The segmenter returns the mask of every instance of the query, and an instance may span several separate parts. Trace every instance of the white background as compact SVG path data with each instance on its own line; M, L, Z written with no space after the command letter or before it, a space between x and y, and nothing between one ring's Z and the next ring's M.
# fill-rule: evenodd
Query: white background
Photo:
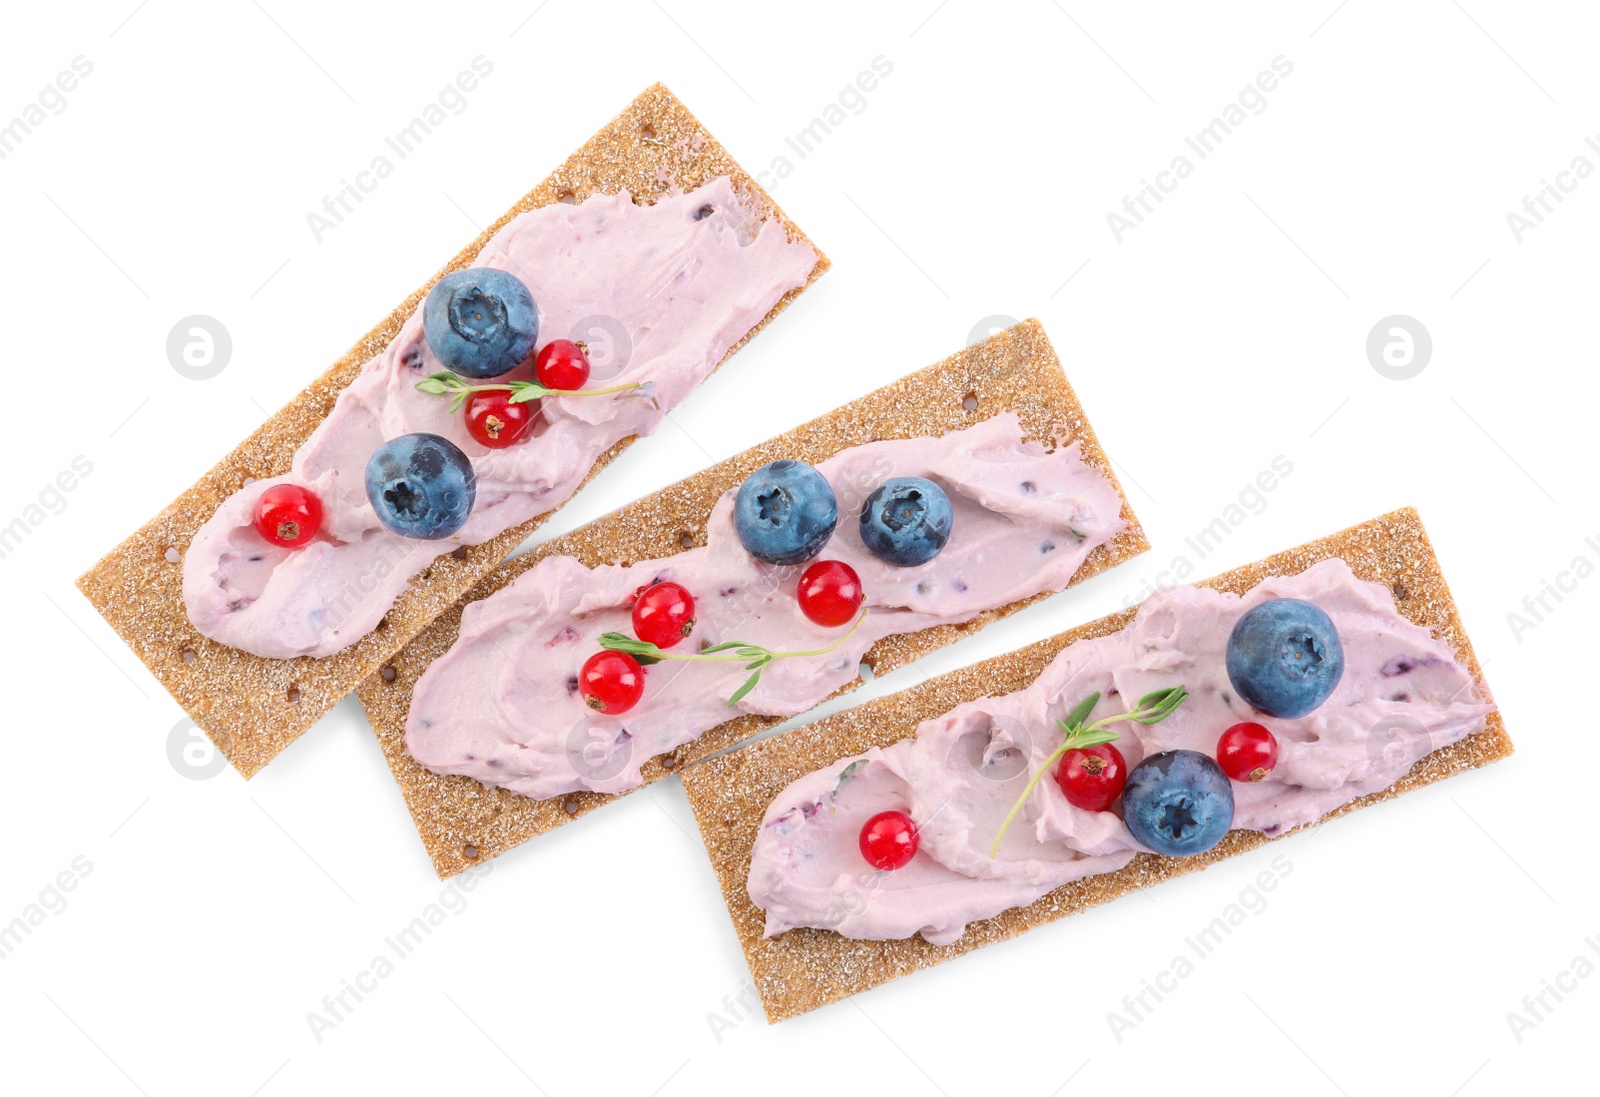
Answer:
M11 521L79 454L94 470L0 567L8 695L0 923L18 915L79 855L93 869L0 966L0 1065L6 1090L207 1095L365 1090L652 1094L876 1091L904 1093L1224 1092L1263 1078L1297 1093L1481 1094L1552 1087L1580 1072L1600 1006L1600 977L1584 980L1518 1041L1506 1016L1572 965L1600 924L1593 873L1593 629L1600 579L1587 579L1519 638L1506 618L1600 536L1592 482L1594 249L1600 180L1587 179L1519 243L1505 216L1581 153L1599 124L1592 10L1480 0L1219 5L1042 3L756 4L390 3L383 18L301 0L12 7L0 46L0 121L13 116L80 53L94 72L0 164L7 389L0 524ZM852 702L1053 633L1131 602L1280 453L1295 470L1196 572L1199 578L1408 503L1420 507L1520 751L1514 758L1280 844L1293 869L1256 913L1120 1043L1106 1021L1268 865L1272 851L1250 855L775 1027L757 1017L712 1034L748 977L680 787L669 780L501 858L456 914L319 1043L306 1021L441 891L357 704L347 700L257 778L188 779L168 762L166 737L182 713L77 593L71 580L191 481L650 82L665 80L752 172L791 158L774 194L836 264L802 300L542 532L561 532L960 348L985 316L1042 317L1156 547L1153 552L852 697ZM495 70L454 115L319 244L305 219L479 53ZM1120 244L1105 219L1280 54L1293 75ZM186 381L166 361L168 329L195 312L218 317L233 335L233 359L215 380ZM1374 323L1399 312L1427 325L1435 353L1415 380L1380 377L1363 349ZM784 145L881 54L894 71L803 161Z

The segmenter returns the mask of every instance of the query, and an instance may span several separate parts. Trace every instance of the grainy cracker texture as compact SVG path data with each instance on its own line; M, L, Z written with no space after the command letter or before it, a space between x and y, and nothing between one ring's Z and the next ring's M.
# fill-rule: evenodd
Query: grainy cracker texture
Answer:
M934 435L966 427L1003 411L1017 411L1025 433L1042 442L1081 443L1084 460L1116 484L1116 478L1038 321L1026 321L970 348L501 565L472 590L464 602L485 598L549 555L569 555L590 566L660 558L705 541L704 525L716 501L762 464L785 457L816 463L843 449L874 440ZM537 801L460 776L441 776L425 770L405 751L404 732L413 685L426 667L455 641L461 616L459 606L441 616L378 673L357 690L437 872L444 878L575 818L616 797L590 792ZM980 615L969 622L885 638L865 658L877 675L889 672L1049 594L1044 594ZM646 784L727 748L780 721L774 718L743 714L667 755L650 760L642 769ZM1091 552L1073 580L1077 583L1145 550L1149 546L1124 494L1125 532Z
M330 412L339 393L357 376L362 365L386 346L440 276L470 265L494 233L519 213L561 201L581 201L593 193L630 192L639 203L652 202L672 185L687 191L725 174L762 210L781 220L793 240L806 238L665 86L647 89L558 169L491 224L326 371L182 495L79 579L78 587L241 774L249 778L486 575L550 515L535 518L483 544L442 556L412 581L378 629L344 651L323 658L267 659L205 639L188 622L183 603L181 553L222 501L246 482L288 473L293 454ZM821 252L806 284L788 293L728 354L737 350L830 266ZM589 473L590 478L633 441L628 437L601 456Z
M827 930L798 929L764 940L762 915L745 891L752 847L766 808L785 786L806 773L875 746L886 746L913 733L919 723L971 700L1025 689L1059 651L1077 640L1105 635L1128 625L1136 611L1129 609L1012 653L935 678L925 684L689 767L681 775L768 1018L780 1021L1133 891L1275 841L1255 832L1234 831L1208 853L1183 860L1142 853L1121 870L1065 885L1031 904L970 925L961 939L947 946L932 946L920 937L883 942L851 940ZM1358 577L1383 583L1393 591L1399 612L1449 643L1487 694L1486 684L1418 515L1407 508L1198 584L1241 594L1270 576L1295 574L1332 556L1344 559ZM1486 730L1428 755L1392 787L1334 810L1324 820L1508 756L1513 749L1498 712L1489 714Z

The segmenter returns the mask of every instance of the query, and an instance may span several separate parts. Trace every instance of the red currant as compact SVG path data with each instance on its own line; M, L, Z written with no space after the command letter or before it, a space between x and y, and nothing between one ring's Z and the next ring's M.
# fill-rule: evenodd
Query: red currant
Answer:
M580 390L590 376L590 364L582 347L570 340L558 339L550 342L538 351L535 362L535 373L537 381L548 388L560 390Z
M640 700L644 687L644 671L640 664L628 653L610 650L602 650L589 657L584 663L579 675L579 688L590 708L609 715L615 715L628 711Z
M688 590L676 582L665 581L648 586L639 592L633 605L632 618L633 629L638 639L663 649L671 647L690 634L695 622L695 602Z
M1232 779L1243 782L1256 782L1266 777L1275 766L1278 759L1278 747L1276 739L1269 729L1259 723L1243 722L1229 727L1220 738L1217 747L1217 759L1224 772Z
M510 397L514 394L504 390L485 390L472 393L465 402L465 419L468 432L474 440L489 448L506 448L516 443L526 434L537 412L537 401L510 403Z
M860 832L859 844L863 857L874 867L881 870L896 870L908 864L916 853L920 840L917 827L908 815L902 812L892 810L879 813L868 820Z
M298 548L309 542L319 530L323 519L323 507L317 495L298 485L286 483L272 486L262 493L254 507L253 524L262 537L270 543L281 547Z
M1124 757L1114 745L1106 743L1088 747L1069 750L1063 755L1056 772L1056 780L1059 788L1070 804L1083 810L1106 811L1120 797L1126 781L1127 769Z
M839 627L853 620L864 599L864 591L858 576L851 566L841 561L826 560L814 563L805 570L800 579L797 594L800 607L805 616L815 623L825 627Z

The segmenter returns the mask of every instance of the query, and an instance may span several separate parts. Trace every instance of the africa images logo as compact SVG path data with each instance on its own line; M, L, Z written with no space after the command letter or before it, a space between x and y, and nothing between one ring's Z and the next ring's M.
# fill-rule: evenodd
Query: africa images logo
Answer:
M366 197L377 190L379 184L394 172L397 162L405 160L436 130L451 117L464 113L470 104L468 97L494 70L493 62L480 54L471 59L469 71L464 69L415 115L409 123L383 138L384 149L371 158L368 167L356 172L353 179L342 178L338 190L324 196L321 208L307 213L306 220L315 242L322 243L327 234L339 226Z
M1120 244L1128 233L1142 225L1166 197L1176 191L1180 183L1196 170L1196 160L1203 161L1213 154L1248 118L1264 113L1269 105L1268 94L1277 89L1281 80L1294 72L1294 64L1282 54L1271 59L1270 70L1263 70L1206 125L1193 134L1184 136L1185 151L1173 157L1166 169L1155 173L1155 180L1141 179L1139 188L1124 197L1121 211L1110 211L1105 217L1116 241Z
M64 113L68 106L67 96L77 88L81 79L86 78L94 71L93 63L80 53L71 60L69 69L64 69L29 102L24 105L10 121L0 125L0 161L15 153L25 139L52 117Z

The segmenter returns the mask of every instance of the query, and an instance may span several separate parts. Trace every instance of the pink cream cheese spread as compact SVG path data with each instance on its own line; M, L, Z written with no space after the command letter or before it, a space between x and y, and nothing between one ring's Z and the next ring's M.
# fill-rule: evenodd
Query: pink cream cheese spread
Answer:
M473 264L512 272L527 284L538 307L541 345L555 338L595 340L597 329L612 342L604 362L596 352L590 388L639 382L643 387L607 396L544 398L529 438L509 448L489 449L473 440L448 399L415 390L416 383L442 368L427 347L421 306L340 395L330 415L295 453L290 476L253 482L226 499L193 539L184 558L183 589L189 619L201 633L226 645L267 657L326 656L371 633L414 575L443 553L482 542L559 506L575 492L599 456L622 438L647 435L789 291L805 283L818 258L810 244L790 239L781 221L762 218L723 176L691 192L664 196L651 205L635 205L629 194L595 195L580 204L554 204L519 214L493 236ZM477 478L476 500L468 521L454 536L439 540L408 539L386 530L367 501L363 480L368 458L384 441L415 431L448 438L470 458ZM314 541L299 549L273 547L253 530L252 512L263 491L285 480L309 487L324 503L323 526ZM533 379L531 359L493 383Z
M1124 530L1121 496L1103 475L1083 462L1077 442L1052 449L1024 439L1017 415L1006 413L944 436L873 442L845 450L817 465L839 499L839 525L818 559L844 561L858 572L865 595L865 619L844 644L826 655L778 660L765 667L758 685L731 708L725 702L750 674L740 662L665 661L646 667L643 699L629 711L612 717L591 711L578 691L577 671L607 631L631 632L631 598L637 589L656 580L679 582L694 595L697 615L693 630L673 651L688 651L736 640L794 652L825 648L846 631L814 625L798 608L795 591L803 567L761 563L743 549L733 522L734 489L724 494L709 516L706 545L662 559L590 569L568 556L543 559L502 590L465 608L456 645L430 666L415 686L406 731L406 747L419 763L436 773L464 775L538 800L585 789L614 794L640 785L642 764L745 712L784 717L802 713L858 677L861 658L879 638L960 621L1030 596L1064 588L1092 549ZM954 508L950 539L938 556L916 567L896 567L879 560L861 541L857 517L870 492L891 476L924 476L943 486Z
M1131 769L1153 753L1182 747L1212 755L1222 731L1238 721L1264 719L1235 695L1225 668L1225 648L1234 623L1247 609L1276 596L1310 601L1330 615L1344 648L1345 672L1329 699L1303 718L1269 720L1281 752L1276 767L1259 783L1232 782L1235 828L1277 834L1315 821L1334 808L1390 785L1424 755L1483 729L1491 704L1447 645L1397 613L1387 587L1357 579L1343 561L1334 558L1294 576L1268 579L1243 596L1184 586L1150 596L1128 628L1071 645L1058 654L1030 687L1016 693L969 702L920 725L914 736L806 775L787 786L769 806L753 849L747 889L753 903L766 912L766 937L799 927L825 928L855 939L903 939L919 933L933 945L955 942L968 924L1032 902L1065 883L1120 868L1142 850L1115 811L1086 811L1069 804L1051 775L1041 779L992 860L990 845L1030 777L1062 741L1057 721L1092 692L1101 691L1100 716L1125 710L1146 693L1183 683L1191 696L1158 725L1119 722L1117 746ZM866 862L857 846L863 823L885 810L904 811L916 822L920 841L914 857L898 871L879 871Z

